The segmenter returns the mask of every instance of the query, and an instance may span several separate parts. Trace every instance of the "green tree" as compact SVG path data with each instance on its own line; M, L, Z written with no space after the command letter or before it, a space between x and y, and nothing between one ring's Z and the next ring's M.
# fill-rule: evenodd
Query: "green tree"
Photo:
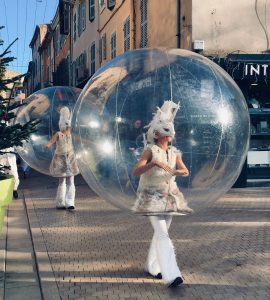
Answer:
M12 92L18 81L27 74L18 75L10 79L5 79L5 75L7 68L11 62L15 60L15 57L9 56L11 52L10 49L13 44L18 40L16 38L0 55L0 155L4 154L3 150L11 147L22 146L23 141L28 141L30 137L31 133L36 131L37 120L32 120L23 125L13 123L16 116L14 112L18 108L25 104L13 103L11 102ZM0 175L1 177L5 175L5 171L7 167L0 164ZM3 95L3 92L10 92L10 96L6 99ZM0 40L0 46L4 45L3 44L3 40ZM0 26L0 30L2 30L4 26Z

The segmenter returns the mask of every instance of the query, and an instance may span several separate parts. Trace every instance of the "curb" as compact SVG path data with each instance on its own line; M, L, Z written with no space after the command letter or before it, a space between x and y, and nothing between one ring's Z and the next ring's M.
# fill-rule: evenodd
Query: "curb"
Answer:
M36 214L34 204L32 198L28 198L27 201L24 192L23 197L27 215L29 223L30 233L32 238L33 244L34 253L37 267L37 273L38 273L42 296L44 300L60 300L61 298L59 294L59 291L48 253L44 240L42 232Z
M6 258L7 238L7 211L8 207L6 207L5 210L5 214L2 227L2 231L0 233L0 299L4 299L5 290L5 286L6 262Z

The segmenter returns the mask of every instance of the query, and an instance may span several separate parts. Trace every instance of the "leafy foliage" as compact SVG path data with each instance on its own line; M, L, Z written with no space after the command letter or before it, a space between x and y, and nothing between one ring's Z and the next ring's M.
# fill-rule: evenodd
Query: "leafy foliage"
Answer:
M24 105L19 103L12 104L11 101L12 92L14 88L20 79L25 76L25 74L16 76L10 79L5 79L5 75L7 68L11 62L15 60L15 57L9 56L11 47L17 40L16 38L0 55L0 155L6 153L5 149L20 146L22 147L23 141L28 141L30 137L31 133L36 131L37 120L32 120L23 125L19 124L14 124L14 120L16 116L16 110L20 107ZM6 167L0 164L0 175L4 175ZM3 92L10 92L10 96L7 98L3 98ZM0 46L3 45L3 40L0 40ZM0 26L0 30L4 27Z

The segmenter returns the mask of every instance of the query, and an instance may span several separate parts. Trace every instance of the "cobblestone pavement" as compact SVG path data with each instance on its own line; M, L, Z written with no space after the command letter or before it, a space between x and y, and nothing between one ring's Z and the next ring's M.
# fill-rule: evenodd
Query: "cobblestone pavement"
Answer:
M56 210L54 200L57 184L56 180L45 176L35 176L24 181L24 193L32 230L44 295L45 299L187 299L249 299L270 300L270 294L270 196L270 188L233 189L209 208L187 217L174 217L170 232L175 248L178 262L184 277L184 284L173 290L168 289L158 280L153 280L144 273L144 263L152 235L152 229L147 218L133 215L116 209L95 195L80 178L76 178L77 189L76 212Z

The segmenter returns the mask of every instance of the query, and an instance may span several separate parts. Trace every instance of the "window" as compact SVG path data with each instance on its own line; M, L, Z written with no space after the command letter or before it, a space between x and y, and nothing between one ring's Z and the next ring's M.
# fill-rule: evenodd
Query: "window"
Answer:
M85 29L86 27L86 6L85 1L79 3L77 11L78 17L78 35L80 38L80 36Z
M65 35L61 34L60 35L60 49L62 49L65 39Z
M49 75L50 77L50 66L47 66L47 72L46 77L46 81L50 81Z
M65 1L61 0L60 2L59 0L59 16L60 30L60 34L68 35L69 33L69 29L70 25L69 25L70 7L70 3L68 3Z
M84 31L86 27L86 3L84 2L82 2L81 7L81 14L82 22L81 20L82 31Z
M124 52L128 51L130 48L130 17L129 17L125 20L124 25L124 29L123 27L124 35Z
M51 55L51 44L49 44L47 48L47 57L49 58Z
M109 10L113 10L115 6L116 2L115 0L107 0L107 7Z
M80 37L82 30L82 18L81 11L82 13L81 6L83 4L79 3L77 11L78 17L78 37Z
M148 0L140 0L140 14L141 18L140 22L141 36L140 47L143 48L147 47L148 40L147 27L147 8Z
M93 42L90 48L90 76L92 76L95 72L95 42Z
M105 0L99 0L99 4L101 9L105 6Z
M77 21L76 14L75 12L73 19L73 37L74 43L76 41L77 33Z
M116 56L116 33L114 33L116 32L112 33L111 38L111 59L115 58Z
M59 26L57 26L55 31L55 35L54 39L55 43L55 51L56 55L58 55L60 48L60 33Z
M102 55L103 53L103 58L105 61L107 57L106 56L107 49L106 44L106 33L104 33L102 37L102 50L103 48Z
M95 0L89 0L89 18L90 22L94 21L95 17Z
M102 61L102 37L99 41L99 62L101 65Z

